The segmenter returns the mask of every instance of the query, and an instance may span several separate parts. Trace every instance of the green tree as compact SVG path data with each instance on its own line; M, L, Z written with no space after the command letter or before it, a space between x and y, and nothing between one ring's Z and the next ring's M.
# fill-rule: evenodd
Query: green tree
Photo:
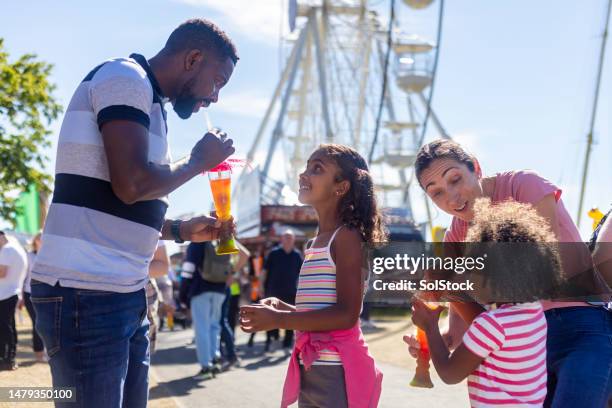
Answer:
M0 217L14 224L17 216L16 198L14 193L28 190L30 185L34 185L39 192L48 193L52 178L44 172L48 158L44 152L50 146L48 125L63 111L61 105L55 100L53 93L56 87L49 80L53 65L38 60L35 54L26 54L11 63L8 54L3 48L4 41L0 37Z

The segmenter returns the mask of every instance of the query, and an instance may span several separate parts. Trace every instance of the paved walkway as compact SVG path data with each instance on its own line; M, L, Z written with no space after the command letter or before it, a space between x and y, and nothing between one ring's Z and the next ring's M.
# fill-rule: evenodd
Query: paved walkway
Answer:
M152 360L153 368L152 372L158 384L151 389L151 400L170 394L178 406L182 408L192 407L255 408L278 408L289 355L282 350L274 350L270 353L264 355L262 343L265 334L258 334L259 340L252 349L245 347L246 336L243 332L238 335L239 353L242 359L242 367L228 371L211 380L197 380L192 377L200 370L196 360L195 345L189 345L193 334L192 329L173 332L163 332L158 335L158 349ZM435 389L419 389L408 386L414 372L414 367L406 364L407 359L403 359L400 364L392 364L388 361L378 363L384 374L383 389L380 407L423 408L432 408L443 407L448 408L469 406L465 383L453 386L444 385L438 378L434 377ZM376 339L381 337L380 333L370 335L376 344ZM398 354L402 357L402 348L398 345Z

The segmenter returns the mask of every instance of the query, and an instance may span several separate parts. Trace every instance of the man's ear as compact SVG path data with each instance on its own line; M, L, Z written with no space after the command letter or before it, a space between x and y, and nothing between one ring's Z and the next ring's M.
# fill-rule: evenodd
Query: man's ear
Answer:
M198 68L202 63L204 59L204 55L200 50L196 49L192 49L185 54L184 65L184 69L189 72L194 70Z

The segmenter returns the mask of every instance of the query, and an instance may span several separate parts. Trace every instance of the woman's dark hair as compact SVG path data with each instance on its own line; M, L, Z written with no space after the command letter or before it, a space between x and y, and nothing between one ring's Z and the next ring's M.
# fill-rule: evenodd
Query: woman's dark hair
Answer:
M435 159L451 159L463 164L466 165L471 172L475 172L475 158L456 142L446 139L437 139L421 147L417 154L415 162L415 173L420 185L420 177L423 171L427 169Z
M323 144L316 150L322 152L337 164L340 170L335 181L339 182L345 180L350 182L350 189L342 198L339 204L340 210L340 217L343 224L358 231L366 243L380 243L386 241L387 235L383 223L382 216L379 211L372 178L365 160L357 151L346 145L334 144Z
M477 200L474 206L475 216L465 238L468 253L470 257L486 256L485 267L482 273L484 285L491 289L492 300L509 303L516 303L555 298L562 284L562 267L557 241L547 221L529 204L508 201L492 205L489 199L482 198Z

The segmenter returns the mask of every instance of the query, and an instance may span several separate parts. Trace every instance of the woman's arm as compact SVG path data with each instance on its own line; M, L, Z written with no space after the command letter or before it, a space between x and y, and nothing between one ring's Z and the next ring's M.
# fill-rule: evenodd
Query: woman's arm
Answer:
M242 325L244 331L251 332L279 328L306 331L323 331L349 329L355 325L359 317L363 294L363 282L361 270L362 260L362 241L358 232L342 228L332 244L335 255L336 271L336 284L337 304L322 309L304 312L276 310L268 305L254 305L241 307Z
M559 239L559 229L557 211L557 202L553 193L547 195L538 202L534 204L534 208L538 214L547 220L550 227L556 238Z

